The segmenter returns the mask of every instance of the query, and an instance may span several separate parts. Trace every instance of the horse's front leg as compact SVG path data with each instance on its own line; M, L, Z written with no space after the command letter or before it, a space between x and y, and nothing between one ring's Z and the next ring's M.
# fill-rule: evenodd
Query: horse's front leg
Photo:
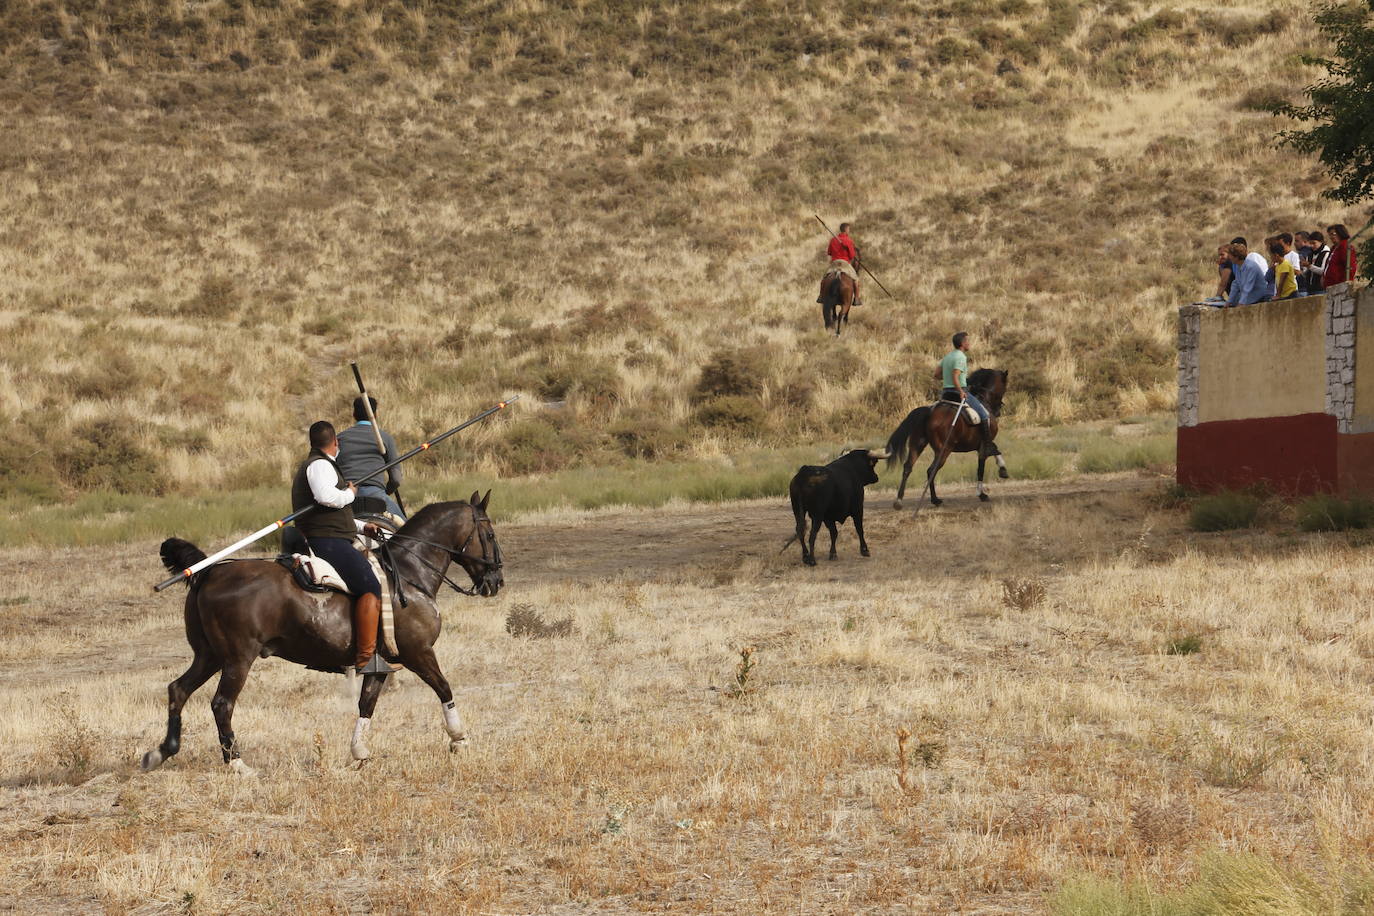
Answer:
M431 647L427 647L412 658L402 660L414 673L435 692L442 705L444 726L450 739L449 750L454 753L467 742L466 732L455 705L451 688L441 670Z
M353 759L361 764L371 756L366 740L375 707L388 678L388 673L369 673L364 676L358 704L359 714L353 733L350 748Z
M985 487L984 480L985 463L988 456L985 448L980 448L978 453L977 476L977 488L979 500L985 502L990 499Z

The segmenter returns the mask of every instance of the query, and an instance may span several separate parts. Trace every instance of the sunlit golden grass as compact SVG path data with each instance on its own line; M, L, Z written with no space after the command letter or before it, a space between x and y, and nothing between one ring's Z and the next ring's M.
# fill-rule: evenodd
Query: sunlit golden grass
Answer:
M1242 850L1277 867L1298 899L1330 899L1329 882L1356 881L1369 862L1369 721L1360 698L1374 633L1366 623L1371 561L1346 535L1189 535L1182 512L1158 509L1136 492L1107 491L897 517L875 508L868 523L875 557L861 562L848 531L837 563L810 570L774 547L791 522L782 503L737 505L723 530L718 509L681 509L500 526L510 550L509 589L493 602L446 598L439 651L474 739L471 749L449 756L434 696L411 676L382 698L372 731L375 760L359 773L345 766L352 710L340 679L261 661L237 709L236 728L257 779L235 778L220 764L205 691L187 707L185 752L152 776L134 772L135 759L161 736L165 683L185 664L177 596L147 592L158 571L153 543L55 554L37 548L0 552L8 598L0 610L0 650L24 667L0 682L0 777L7 816L0 832L7 883L22 908L239 910L371 907L422 912L580 909L988 912L1110 912L1114 882L1152 888L1160 907L1180 888L1229 886L1234 901L1270 899L1265 867L1214 859L1213 850ZM567 637L512 637L505 622L516 605L573 624ZM1043 583L1040 601L1009 604L1004 583L1011 576ZM98 584L67 575L77 556L104 572ZM1167 648L1183 633L1198 634L1200 649L1181 655ZM736 690L742 648L754 647L746 691ZM906 770L898 770L898 735L906 730Z
M8 219L0 255L0 414L18 430L5 442L0 487L50 499L112 479L129 492L239 488L286 472L312 419L345 420L355 357L383 400L382 420L412 442L514 391L527 395L515 417L472 431L462 470L490 476L605 464L620 455L709 457L723 448L834 440L893 421L928 396L930 367L957 328L975 334L974 362L1012 370L1009 417L1034 424L1168 409L1173 400L1173 306L1212 289L1210 254L1217 239L1324 223L1345 216L1319 200L1316 166L1272 147L1274 120L1239 103L1256 86L1298 87L1315 77L1296 57L1316 36L1300 12L1236 6L1176 10L1055 2L953 3L930 12L887 1L840 15L825 7L723 1L696 5L522 4L460 11L449 5L168 2L49 4L20 0L0 12L0 200ZM872 285L843 339L823 336L812 299L826 239L811 214L849 221L895 301ZM752 353L744 393L761 411L737 430L710 427L698 388L702 367L724 352ZM82 468L79 455L114 450L145 459L150 476ZM533 409L546 401L567 402L562 423ZM113 417L123 428L113 441L92 426Z

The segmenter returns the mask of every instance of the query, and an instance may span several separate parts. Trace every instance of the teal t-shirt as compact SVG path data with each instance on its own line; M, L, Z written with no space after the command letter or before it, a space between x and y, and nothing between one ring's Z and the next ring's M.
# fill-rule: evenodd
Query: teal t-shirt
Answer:
M960 374L960 380L963 385L967 385L967 356L962 350L956 349L946 355L941 361L943 384L944 388L957 388L954 375L957 370Z

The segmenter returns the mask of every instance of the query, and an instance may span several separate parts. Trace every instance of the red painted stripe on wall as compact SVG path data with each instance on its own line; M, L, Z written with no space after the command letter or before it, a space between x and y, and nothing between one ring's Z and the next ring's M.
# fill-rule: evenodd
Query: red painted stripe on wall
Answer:
M1288 416L1209 422L1177 429L1177 480L1180 485L1192 490L1207 491L1265 485L1278 492L1295 496L1338 489L1339 449L1337 440L1351 437L1338 436L1335 418L1323 412Z
M1337 435L1338 485L1341 493L1353 493L1374 494L1374 433Z

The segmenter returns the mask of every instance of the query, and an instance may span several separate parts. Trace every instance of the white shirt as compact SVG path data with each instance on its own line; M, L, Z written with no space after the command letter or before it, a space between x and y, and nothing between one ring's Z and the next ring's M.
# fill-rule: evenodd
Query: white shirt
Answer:
M1267 274L1270 265L1267 259L1258 252L1252 251L1247 254L1247 260L1256 264L1263 273Z
M333 458L328 460L316 459L306 468L307 478L313 498L320 504L330 508L341 508L351 504L354 500L355 495L353 490L348 488L338 489L338 473Z
M1300 257L1296 251L1290 251L1284 254L1284 258L1293 266L1295 272L1301 271L1301 261Z

